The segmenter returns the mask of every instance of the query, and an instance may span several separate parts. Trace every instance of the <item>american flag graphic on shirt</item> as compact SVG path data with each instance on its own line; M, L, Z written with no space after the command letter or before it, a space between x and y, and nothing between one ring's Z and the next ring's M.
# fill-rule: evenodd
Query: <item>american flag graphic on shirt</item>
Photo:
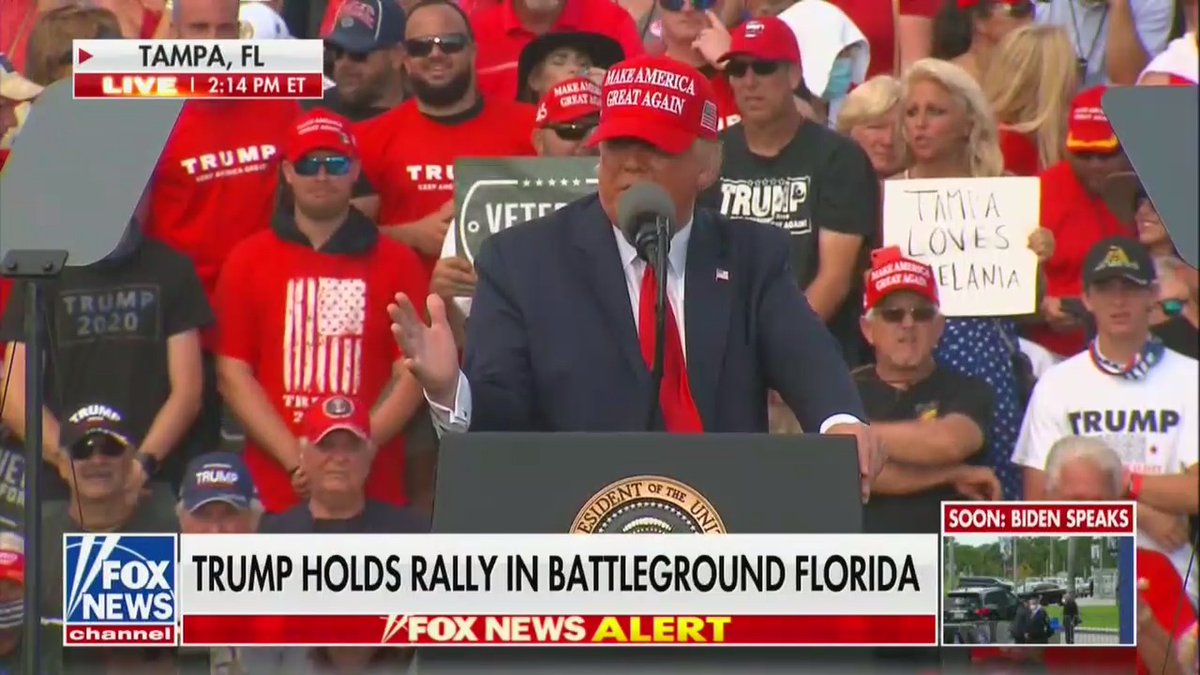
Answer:
M360 387L366 302L366 280L319 277L292 278L288 283L283 345L284 387L286 393L318 395L336 394L357 395Z

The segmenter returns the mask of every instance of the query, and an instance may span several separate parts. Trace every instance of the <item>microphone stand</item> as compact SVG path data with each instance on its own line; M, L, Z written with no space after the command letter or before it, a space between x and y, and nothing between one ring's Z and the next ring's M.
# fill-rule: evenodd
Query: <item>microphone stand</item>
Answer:
M668 256L671 236L670 225L666 219L656 218L653 244L647 246L646 257L654 272L656 281L655 320L656 327L653 366L651 372L651 396L646 427L647 431L654 431L660 410L661 387L665 368L665 333L669 302L667 291Z

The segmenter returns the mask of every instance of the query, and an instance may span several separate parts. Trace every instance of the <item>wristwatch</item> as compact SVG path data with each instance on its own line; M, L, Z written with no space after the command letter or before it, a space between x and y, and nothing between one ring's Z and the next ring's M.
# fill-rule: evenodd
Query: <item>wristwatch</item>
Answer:
M159 460L152 455L140 451L137 455L137 460L141 465L147 477L151 477L155 475L159 468Z
M1132 473L1129 476L1129 481L1127 487L1127 492L1126 496L1133 501L1139 501L1144 482L1144 474Z

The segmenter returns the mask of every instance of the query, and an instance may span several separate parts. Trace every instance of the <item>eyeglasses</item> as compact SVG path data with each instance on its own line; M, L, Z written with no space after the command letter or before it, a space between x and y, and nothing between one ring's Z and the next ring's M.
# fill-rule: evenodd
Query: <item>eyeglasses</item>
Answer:
M882 308L876 311L883 321L893 324L899 324L903 322L906 316L911 316L915 323L926 323L931 321L937 314L936 308L927 305L913 308L893 307Z
M593 133L597 125L593 123L587 124L570 124L556 125L547 127L552 131L562 140L572 142L582 141Z
M718 0L659 0L659 5L664 9L668 11L682 11L689 5L694 10L703 12L711 9L716 6Z
M325 48L326 52L326 57L330 62L335 62L344 57L355 63L364 63L370 56L370 52L353 52L336 45L327 44Z
M326 173L331 176L344 176L349 173L352 163L351 158L344 156L337 155L324 157L305 157L294 163L293 167L297 175L308 177L316 176L323 166Z
M405 40L404 47L408 54L414 57L423 58L430 56L436 46L443 54L450 55L462 52L470 42L465 34L449 34L442 36L435 36Z
M91 433L67 449L72 460L79 461L87 460L98 453L105 457L114 458L122 456L128 448L125 444L112 436L102 433Z
M731 60L726 64L725 71L731 77L740 78L745 76L750 69L758 76L762 77L771 75L775 73L779 70L781 63L777 61L749 60Z

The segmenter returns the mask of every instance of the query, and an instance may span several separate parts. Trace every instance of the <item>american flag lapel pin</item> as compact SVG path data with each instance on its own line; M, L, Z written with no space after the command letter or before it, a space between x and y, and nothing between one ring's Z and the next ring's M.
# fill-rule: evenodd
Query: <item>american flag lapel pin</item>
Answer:
M715 273L715 277L717 281L728 281L730 277L728 270L718 268Z

